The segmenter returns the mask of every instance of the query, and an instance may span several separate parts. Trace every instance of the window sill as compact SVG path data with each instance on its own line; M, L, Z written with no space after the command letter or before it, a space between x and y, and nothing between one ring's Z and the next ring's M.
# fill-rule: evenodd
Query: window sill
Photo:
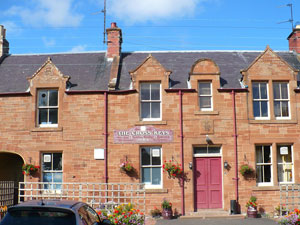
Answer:
M32 129L31 128L31 132L59 132L63 131L63 127L36 127Z
M145 190L146 194L161 193L168 193L168 189L148 189L146 188Z
M252 190L255 191L279 191L280 189L280 187L278 186L255 186L257 187L253 187Z
M194 114L197 115L219 115L219 111L195 111Z
M249 123L252 124L297 124L297 120L259 120L249 119Z
M167 125L167 121L140 121L134 124L137 126L140 125Z

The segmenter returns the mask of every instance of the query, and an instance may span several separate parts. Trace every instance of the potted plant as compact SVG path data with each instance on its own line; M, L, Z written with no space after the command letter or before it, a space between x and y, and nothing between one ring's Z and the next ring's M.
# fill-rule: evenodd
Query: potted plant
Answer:
M123 162L120 166L121 173L122 172L127 172L128 173L133 171L133 167L132 164L127 161Z
M32 164L23 164L22 169L22 173L25 175L31 175L31 176L35 174L38 170L40 167L38 166L36 166Z
M161 210L156 207L154 207L154 209L150 211L151 214L153 218L159 218L160 217L162 213L161 214Z
M181 164L176 163L178 164L172 163L171 159L168 163L165 159L163 166L163 170L167 172L168 172L169 178L174 178L178 177L177 178L181 176L183 171L181 167Z
M285 204L280 205L279 203L275 208L275 216L283 216L287 215L288 210L287 209Z
M257 218L257 202L256 204L257 198L255 196L251 196L249 200L246 204L247 212L247 216L250 218Z
M243 164L242 166L241 164L240 170L239 170L242 175L245 176L250 175L254 173L254 169L249 165L247 164Z
M171 203L168 201L164 199L161 205L162 207L162 215L164 219L171 219L172 217L172 203Z

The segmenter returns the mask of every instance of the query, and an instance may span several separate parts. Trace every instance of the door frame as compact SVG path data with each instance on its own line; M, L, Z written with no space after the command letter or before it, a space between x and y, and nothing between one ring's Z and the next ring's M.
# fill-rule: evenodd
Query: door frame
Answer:
M222 154L222 146L210 146L213 147L220 147L220 153L206 154L194 154L194 149L195 147L199 147L196 145L194 146L192 146L193 150L192 149L193 155L193 195L194 209L195 213L197 211L196 194L196 187L195 183L196 173L195 168L196 170L195 164L196 158L220 158L221 164L221 171L222 175L221 179L222 185L221 184L222 190L222 209L224 209L224 165L224 160Z

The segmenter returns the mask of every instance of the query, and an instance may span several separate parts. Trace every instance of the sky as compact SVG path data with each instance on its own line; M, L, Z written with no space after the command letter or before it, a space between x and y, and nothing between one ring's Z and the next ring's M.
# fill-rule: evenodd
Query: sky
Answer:
M288 42L286 38L292 32L292 26L290 22L280 23L291 19L291 9L286 4L292 4L294 24L300 24L300 0L294 0L154 0L106 0L107 11L106 28L110 27L111 22L116 22L118 27L122 29L123 38L122 51L136 51L213 50L264 50L268 44L273 50L288 51ZM104 0L28 0L24 1L18 0L0 0L0 23L6 27L6 38L10 44L10 54L25 54L102 51L106 51L106 44L103 43L104 19L102 11L104 6Z

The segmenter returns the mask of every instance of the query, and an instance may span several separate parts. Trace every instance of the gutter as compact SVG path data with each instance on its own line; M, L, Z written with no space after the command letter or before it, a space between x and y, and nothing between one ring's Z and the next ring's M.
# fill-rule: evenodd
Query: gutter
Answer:
M179 90L180 104L180 134L181 152L181 158L182 172L184 176L184 147L183 138L184 140L183 131L183 110L182 97L183 95L182 90ZM185 202L184 185L184 178L183 175L180 179L181 189L181 207L182 215L185 215Z

